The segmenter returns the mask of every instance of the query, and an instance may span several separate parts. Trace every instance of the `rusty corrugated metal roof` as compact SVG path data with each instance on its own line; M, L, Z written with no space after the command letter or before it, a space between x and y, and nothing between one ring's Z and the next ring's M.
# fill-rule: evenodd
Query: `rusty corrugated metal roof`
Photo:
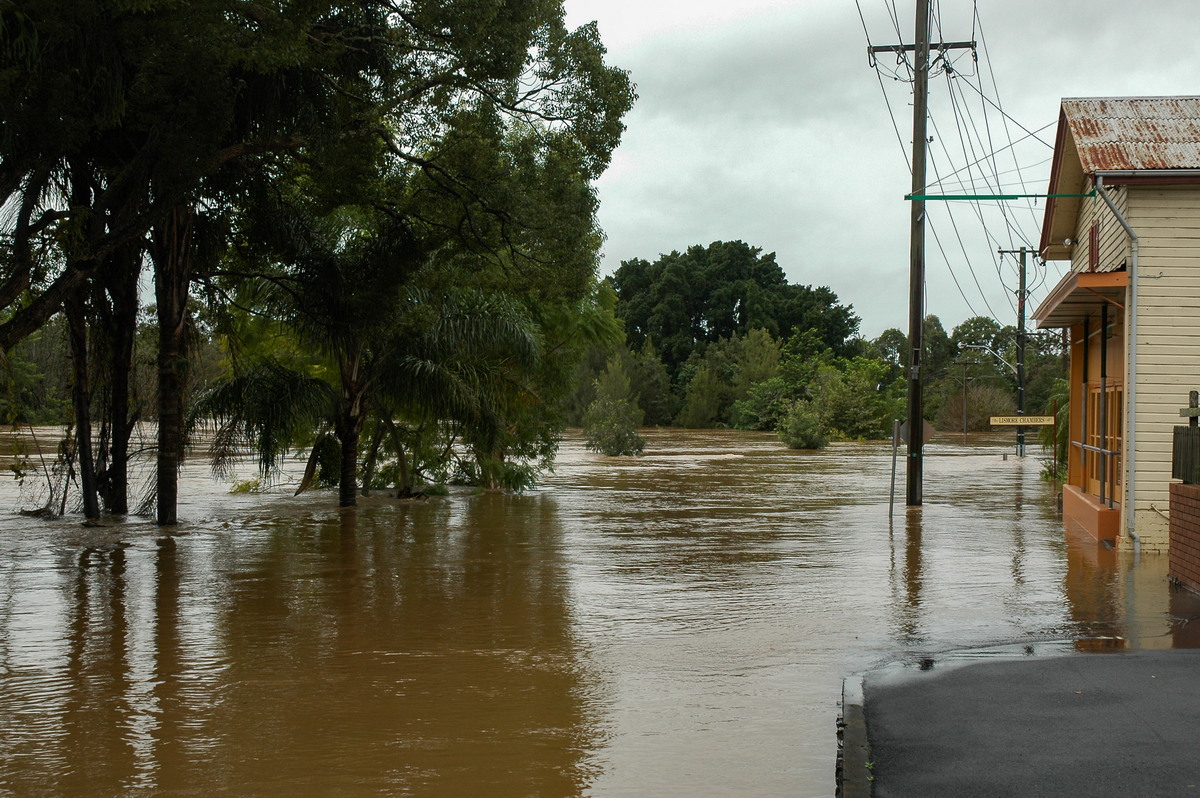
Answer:
M1062 100L1062 109L1070 129L1085 174L1113 170L1146 170L1200 168L1200 97L1136 97L1132 98L1071 98Z

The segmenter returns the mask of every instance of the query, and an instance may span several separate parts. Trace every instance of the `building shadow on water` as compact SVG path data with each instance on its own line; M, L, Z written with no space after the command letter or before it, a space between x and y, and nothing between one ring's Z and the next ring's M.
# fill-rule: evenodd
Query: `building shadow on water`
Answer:
M1068 525L1064 532L1067 562L1064 590L1075 626L1075 649L1082 652L1099 652L1139 649L1200 648L1200 596L1171 582L1167 575L1168 559L1165 554L1137 554L1123 550L1116 550L1091 536L1084 530Z

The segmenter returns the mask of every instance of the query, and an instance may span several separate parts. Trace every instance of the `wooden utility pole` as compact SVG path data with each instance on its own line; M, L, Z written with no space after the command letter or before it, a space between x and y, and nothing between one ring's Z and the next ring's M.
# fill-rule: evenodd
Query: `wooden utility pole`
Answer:
M1025 356L1026 342L1025 319L1026 283L1026 247L1022 246L1019 251L1019 284L1017 301L1018 305L1017 350L1017 411L1018 415L1025 415ZM1025 427L1021 426L1017 429L1018 451L1018 457L1025 457Z
M924 427L921 371L923 340L925 263L925 201L919 198L925 194L927 141L929 54L933 46L940 51L974 46L975 42L953 42L931 45L929 38L930 9L929 0L916 0L915 36L913 45L868 46L870 57L882 52L914 52L914 116L913 120L910 261L909 354L906 479L906 502L909 507L922 505Z
M1019 254L1019 272L1017 298L1016 365L1017 390L1017 415L1025 415L1025 359L1026 341L1025 318L1026 282L1026 262L1027 248L1023 246L1016 250L998 250L999 254ZM1017 430L1017 453L1019 457L1025 457L1025 427L1019 426Z
M913 199L911 208L909 337L908 420L909 433L906 476L906 505L919 507L923 502L923 440L924 426L921 369L923 345L924 293L925 201ZM915 37L913 149L912 166L912 195L919 196L925 193L927 140L927 118L929 51L929 0L917 0Z

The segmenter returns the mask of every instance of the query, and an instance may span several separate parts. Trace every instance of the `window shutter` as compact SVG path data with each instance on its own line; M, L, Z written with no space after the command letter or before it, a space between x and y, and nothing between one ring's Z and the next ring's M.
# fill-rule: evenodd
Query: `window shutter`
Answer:
M1089 231L1089 240L1088 261L1089 271L1096 272L1100 262L1099 241L1099 221L1093 223Z

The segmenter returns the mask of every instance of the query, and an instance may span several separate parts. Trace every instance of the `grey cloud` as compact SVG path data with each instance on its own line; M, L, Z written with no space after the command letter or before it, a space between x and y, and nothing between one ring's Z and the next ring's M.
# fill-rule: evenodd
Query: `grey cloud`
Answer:
M642 98L627 120L629 129L611 172L600 180L601 224L609 235L603 269L611 272L626 257L655 258L660 252L736 237L775 252L793 281L828 285L863 316L863 332L872 336L888 326L905 327L908 259L907 151L911 128L908 86L884 83L900 130L897 137L876 78L866 64L865 41L853 2L798 3L793 8L695 32L669 33L612 55L612 61L632 72ZM1061 96L1200 93L1200 68L1191 57L1194 32L1200 28L1200 2L1047 2L1043 0L980 0L979 7L987 49L1005 110L1028 129L1055 122ZM994 266L995 241L987 239L967 207L954 210L964 242L961 249L943 207L929 210L946 250L945 259L931 238L928 255L928 308L950 327L989 304L1006 324L1011 290ZM960 166L963 159L944 81L934 83L931 103L939 127L933 151L938 168L948 170L946 148ZM967 38L971 32L970 3L943 2L942 29L947 38ZM896 36L879 2L862 0L874 43L890 43ZM1016 156L1023 166L1046 160L1050 149L1026 143ZM1050 166L1041 164L1025 173L1031 191L1043 191ZM1022 210L1021 228L1036 241L1039 220ZM1003 125L993 116L994 146L1007 141ZM1010 240L1003 224L988 223L1003 246ZM1042 294L1054 284L1059 266L1040 279ZM952 283L951 267L963 285L965 300ZM1005 154L998 169L1013 169L1013 157ZM982 79L991 92L991 74L985 61ZM967 262L972 262L984 295L975 286ZM975 96L972 114L981 115L981 101ZM900 21L911 32L911 11ZM1042 138L1053 141L1053 127Z

